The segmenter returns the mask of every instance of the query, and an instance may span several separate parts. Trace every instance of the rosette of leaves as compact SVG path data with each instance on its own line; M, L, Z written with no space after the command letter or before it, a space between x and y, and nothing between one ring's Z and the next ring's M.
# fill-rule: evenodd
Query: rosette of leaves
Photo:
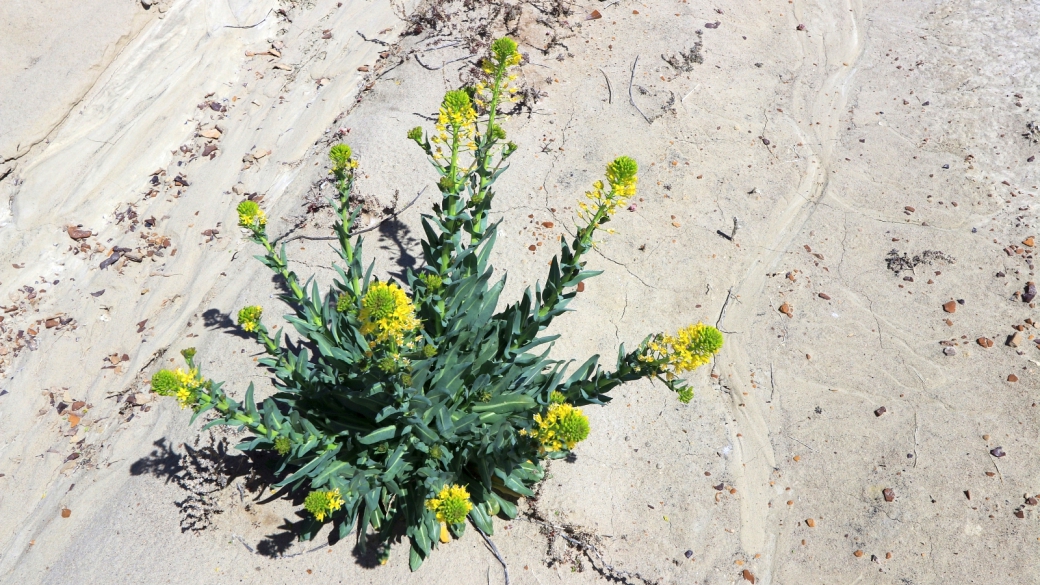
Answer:
M449 532L457 537L466 529L459 513L445 513L447 502L486 534L493 534L492 516L516 517L516 498L529 495L543 476L542 460L562 457L589 432L588 421L576 406L607 403L610 391L626 381L655 377L688 402L691 392L678 376L717 352L723 340L715 329L701 326L696 348L688 336L651 335L631 353L620 347L613 370L601 368L595 355L575 367L549 356L554 338L541 332L566 311L579 283L599 273L585 269L583 255L593 247L593 235L635 191L637 165L625 156L608 165L605 184L596 182L569 244L565 239L543 282L514 303L498 309L505 278L495 280L491 263L497 228L487 220L495 195L493 187L517 146L506 142L498 108L510 95L511 69L521 61L514 41L499 38L481 67L487 79L471 89L447 93L433 133L416 128L407 135L426 152L439 175L440 199L423 218L423 264L416 270L407 270L405 283L379 282L363 263L363 240L350 234L358 210L348 205L356 164L350 147L336 144L330 152L339 197L333 201L341 264L333 287L323 292L314 282L301 283L289 266L284 244L279 251L267 237L265 216L253 205L239 206L240 223L266 252L257 258L285 280L286 292L280 296L292 312L285 317L301 338L295 341L265 328L259 308L239 313L244 328L254 332L268 354L260 363L272 372L277 392L257 405L251 384L242 403L229 397L218 383L202 383L188 396L196 417L206 412L216 417L206 425L245 426L253 435L238 446L239 450L269 450L278 460L279 487L310 496L312 512L299 524L300 537L310 539L329 521L335 540L355 531L362 547L373 537L387 546L400 526L410 543L410 566L414 571ZM195 372L194 353L186 354L190 371ZM488 113L477 117L474 102ZM163 390L176 396L178 387Z

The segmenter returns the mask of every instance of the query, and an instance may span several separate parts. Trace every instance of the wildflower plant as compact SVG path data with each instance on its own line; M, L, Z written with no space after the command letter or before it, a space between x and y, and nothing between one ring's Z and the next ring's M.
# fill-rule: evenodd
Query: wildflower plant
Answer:
M410 566L415 571L435 547L463 534L466 519L487 534L493 533L492 516L516 517L518 497L529 496L544 474L543 461L564 457L592 432L582 406L609 403L609 392L625 382L646 378L658 380L688 403L693 393L681 376L710 360L723 344L718 330L699 323L674 334L649 335L633 352L620 348L613 370L601 368L595 355L576 367L548 356L555 337L541 334L565 310L581 282L599 273L585 269L584 255L592 249L594 235L636 191L638 167L635 160L621 156L606 166L605 181L597 181L580 206L573 239L552 259L545 280L512 304L499 303L505 280L493 281L490 261L498 226L487 219L495 197L493 186L518 146L506 141L498 106L511 98L519 57L514 40L496 39L481 66L483 77L475 86L446 93L432 133L416 127L406 135L426 153L439 178L440 198L423 218L422 266L406 270L404 281L379 280L363 264L363 240L350 234L359 210L348 205L357 163L349 146L336 144L329 153L338 196L333 202L341 261L334 284L324 294L312 280L303 284L289 266L284 245L277 251L266 233L267 217L253 200L238 205L239 224L265 253L256 257L284 280L290 322L301 339L295 342L265 327L260 307L245 307L237 317L242 330L254 334L268 355L259 364L272 371L277 392L257 405L252 384L241 402L232 399L219 384L201 377L191 349L184 352L188 370L161 370L152 377L153 389L200 414L216 417L207 424L245 427L251 436L237 448L248 451L268 450L278 461L279 486L305 497L300 537L310 539L328 522L336 539L355 531L362 547L374 536L388 550L397 529L408 538Z

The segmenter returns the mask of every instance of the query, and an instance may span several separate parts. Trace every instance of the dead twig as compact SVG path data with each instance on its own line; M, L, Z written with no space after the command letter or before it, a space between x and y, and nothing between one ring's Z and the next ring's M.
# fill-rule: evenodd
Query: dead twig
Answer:
M464 60L470 58L470 56L465 56L452 60L441 63L443 64L439 67L432 67L427 65L420 60L417 52L414 56L415 60L423 67L428 70L434 71L442 69L447 65L455 62Z
M487 547L495 556L502 566L504 573L505 585L510 585L510 581L508 567L505 561L494 543L486 533L484 533L471 519L471 523L484 540Z
M731 333L733 332L728 332L721 329L721 324L724 319L729 302L732 296L732 288L730 288L727 293L726 299L720 312L720 315L716 322L716 328L726 333Z
M391 44L385 41L378 39L369 38L359 31L355 32L365 41L379 44L383 46L391 46Z
M630 103L640 114L648 124L652 124L652 122L639 108L634 101L632 93L632 88L634 80L634 77L639 58L638 54L633 63L631 70L629 90L628 91L630 99Z
M253 28L262 24L271 13L272 9L270 9L260 21L252 25L243 26L231 25L226 25L222 28L246 29Z
M612 104L612 91L610 82L608 77L604 70L601 67L600 70L604 77L607 85L608 93L608 104Z

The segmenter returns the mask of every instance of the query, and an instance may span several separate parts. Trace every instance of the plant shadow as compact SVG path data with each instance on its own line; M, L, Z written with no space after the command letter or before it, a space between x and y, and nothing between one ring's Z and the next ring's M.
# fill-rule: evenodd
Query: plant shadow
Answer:
M155 441L153 452L131 464L129 472L133 476L151 476L176 485L184 491L184 498L173 503L180 509L182 532L198 532L211 526L211 517L224 511L217 501L221 491L233 485L238 478L245 480L238 484L238 497L248 510L250 506L261 505L280 499L288 500L295 506L301 506L305 496L301 493L292 494L285 488L271 494L270 488L278 481L273 472L277 465L274 457L262 452L238 452L223 438L211 440L209 444L182 445L183 451L176 449L165 437ZM272 559L291 558L305 553L290 553L299 536L302 525L308 521L305 512L297 511L297 521L286 519L278 528L279 532L266 535L253 547L239 537L242 543L249 551ZM359 566L369 569L381 566L387 544L370 535L368 544L363 550L359 542L353 546L352 555ZM390 543L403 541L404 529L402 525L395 527L390 536ZM328 538L328 545L335 545L339 540L335 526ZM312 552L325 547L321 545L306 552Z
M233 320L230 314L221 312L219 309L212 308L205 311L202 315L204 327L211 330L218 330L243 339L252 339L253 337L248 334L239 327Z
M397 272L390 271L390 275L402 282L406 282L406 272L417 267L419 259L410 251L419 245L419 240L411 234L411 229L398 218L394 217L380 224L378 231L381 236L380 249L388 251L397 256L393 263L399 268Z

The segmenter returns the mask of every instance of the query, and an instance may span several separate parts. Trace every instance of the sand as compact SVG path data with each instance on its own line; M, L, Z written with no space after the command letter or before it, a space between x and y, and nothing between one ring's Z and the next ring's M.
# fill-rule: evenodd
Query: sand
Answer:
M588 264L603 271L557 323L557 357L613 356L619 343L634 345L649 333L703 320L727 332L726 346L713 364L690 377L697 394L688 406L649 382L624 386L606 408L588 408L594 431L571 462L554 463L537 499L514 521L496 520L495 541L514 583L598 583L611 574L635 583L1037 583L1038 427L1040 311L1020 297L1035 271L1039 138L1026 124L1040 121L1040 45L1034 36L1040 9L1023 2L722 2L710 5L661 0L496 7L347 1L271 2L165 0L145 7L136 3L4 3L0 22L0 148L0 581L16 583L269 583L504 582L502 566L474 531L436 552L417 574L409 573L404 545L380 568L350 543L294 542L280 528L299 511L298 502L266 499L254 467L232 448L236 436L187 426L190 413L148 393L148 377L185 347L197 347L204 371L237 395L267 379L253 362L259 348L238 333L231 316L246 303L279 315L275 284L235 225L234 205L248 192L263 195L272 234L328 235L329 209L307 210L327 193L327 145L347 140L360 158L367 226L410 201L433 178L420 151L404 139L465 76L470 47L507 30L522 42L525 107L503 125L520 149L498 189L496 218L504 221L494 262L511 298L542 277L556 238L571 229L575 201L614 156L625 153L640 161L640 201L618 215ZM427 196L365 238L379 275L395 274L418 257L419 215L433 204ZM288 245L296 271L328 283L334 253L325 242L300 239Z

